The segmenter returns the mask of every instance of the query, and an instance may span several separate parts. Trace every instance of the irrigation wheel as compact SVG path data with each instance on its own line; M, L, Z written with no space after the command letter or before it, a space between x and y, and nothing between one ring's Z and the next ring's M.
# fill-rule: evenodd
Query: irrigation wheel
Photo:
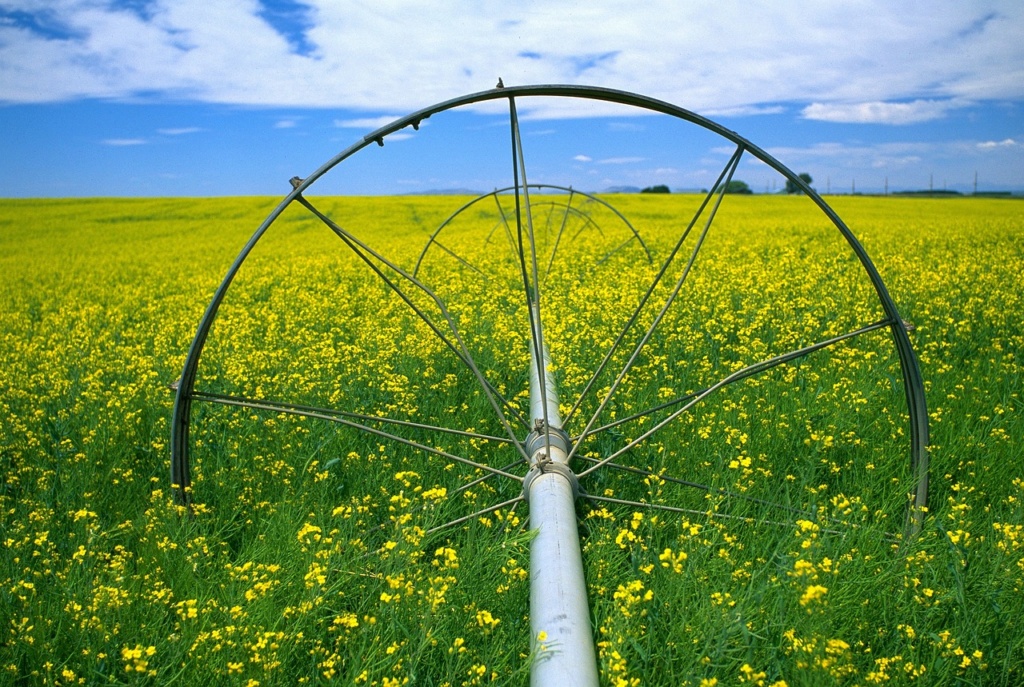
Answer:
M577 86L526 86L494 89L439 103L376 130L301 180L257 229L214 294L188 352L174 404L171 480L185 505L245 502L249 520L300 489L355 516L345 544L368 569L405 547L410 560L491 538L491 546L531 529L531 670L534 684L598 684L586 577L593 588L611 564L580 554L577 516L588 542L613 540L624 551L646 513L698 528L724 522L758 536L777 528L823 536L904 538L918 531L927 504L928 428L923 385L906 324L864 249L846 225L815 191L768 153L720 125L668 103L621 91ZM565 186L534 180L518 106L539 99L572 99L639 110L715 141L724 161L702 193L665 199L657 217L644 209L644 196L597 197L579 190L588 180ZM502 155L509 184L461 203L435 196L436 218L396 215L381 218L372 203L314 195L315 185L363 150L370 156L390 138L431 136L419 127L457 110L498 104L508 110ZM747 200L724 193L743 162L765 165L801 190L816 219L805 228L780 227L770 241L746 229L746 223L766 221L745 211ZM826 253L803 241L831 236ZM277 258L286 247L297 262L282 267ZM683 134L660 145L686 147ZM665 567L679 565L668 546Z

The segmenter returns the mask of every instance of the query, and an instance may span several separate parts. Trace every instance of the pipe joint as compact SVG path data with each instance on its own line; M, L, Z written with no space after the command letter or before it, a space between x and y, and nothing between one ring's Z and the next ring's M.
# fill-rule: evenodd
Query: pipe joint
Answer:
M569 434L559 427L546 426L543 420L537 419L534 428L526 438L524 444L526 454L531 457L531 462L539 451L545 452L548 446L559 449L566 455L571 454L572 444ZM552 460L550 456L542 455L541 460L534 461L538 463Z
M574 501L579 496L580 492L578 478L568 465L558 462L548 460L536 463L525 476L523 486L523 496L525 501L529 504L531 486L536 479L542 475L555 473L564 477L569 483L571 487Z

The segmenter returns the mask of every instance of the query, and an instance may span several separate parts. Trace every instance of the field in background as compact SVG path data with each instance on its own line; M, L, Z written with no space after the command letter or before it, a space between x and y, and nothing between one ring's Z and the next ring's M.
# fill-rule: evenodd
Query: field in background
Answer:
M0 201L0 532L0 676L23 684L522 684L529 665L528 537L518 532L526 510L504 510L433 535L426 531L452 516L515 495L509 485L484 483L450 498L442 492L477 476L368 435L311 420L204 406L196 412L196 517L181 517L167 480L171 392L201 314L232 259L277 201L246 199ZM912 332L927 388L932 435L931 508L920 538L901 543L900 497L907 487L904 408L891 346L881 333L729 390L680 422L649 451L629 454L633 464L756 498L780 499L813 513L773 526L763 510L640 476L604 476L582 486L589 491L691 508L687 515L581 503L579 509L602 675L612 685L965 683L1014 685L1024 679L1024 423L1021 419L1024 214L1016 201L971 199L835 198L829 199L872 256ZM248 261L224 306L199 373L204 389L379 412L500 434L478 394L458 394L460 367L325 227L290 209ZM680 304L630 380L631 396L648 402L700 388L726 371L878 319L869 288L847 250L804 198L727 196ZM340 222L407 265L460 200L449 197L317 199ZM599 352L619 313L586 309L610 287L606 276L575 282L568 275L550 299L581 318L552 323L552 352L564 388L582 388L581 368ZM528 333L494 312L484 291L456 309L473 349L520 402ZM608 196L663 259L698 200L694 196ZM625 313L650 269L624 257L615 268ZM631 437L624 429L591 447L598 457ZM486 456L497 447L454 442L444 448ZM452 297L475 289L452 269ZM451 240L473 256L470 239L454 232ZM831 534L837 520L854 526Z

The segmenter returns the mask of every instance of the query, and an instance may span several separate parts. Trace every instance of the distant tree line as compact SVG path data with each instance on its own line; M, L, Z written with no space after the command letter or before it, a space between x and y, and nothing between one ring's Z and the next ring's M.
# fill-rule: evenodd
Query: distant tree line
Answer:
M749 185L745 181L734 179L726 183L723 191L728 194L752 194L753 192ZM803 194L802 188L795 180L786 179L785 192L788 194ZM662 184L646 187L641 189L640 193L670 193L671 191L667 185ZM800 173L797 178L809 187L813 181L812 176L807 173ZM718 186L715 190L716 192L722 187Z
M724 193L731 194L752 194L752 191L747 183L740 180L731 180L725 184ZM715 190L717 193L722 186L717 186Z
M786 194L802 194L803 192L800 186L792 180L787 179L785 188ZM799 179L809 186L813 181L812 177L807 173L800 173L798 176Z

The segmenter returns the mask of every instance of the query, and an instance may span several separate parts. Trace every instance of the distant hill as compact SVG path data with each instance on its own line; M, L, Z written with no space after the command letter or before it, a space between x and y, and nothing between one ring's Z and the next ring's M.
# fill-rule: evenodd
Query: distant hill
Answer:
M605 189L600 192L605 193L639 193L641 190L641 188L636 186L613 186Z

